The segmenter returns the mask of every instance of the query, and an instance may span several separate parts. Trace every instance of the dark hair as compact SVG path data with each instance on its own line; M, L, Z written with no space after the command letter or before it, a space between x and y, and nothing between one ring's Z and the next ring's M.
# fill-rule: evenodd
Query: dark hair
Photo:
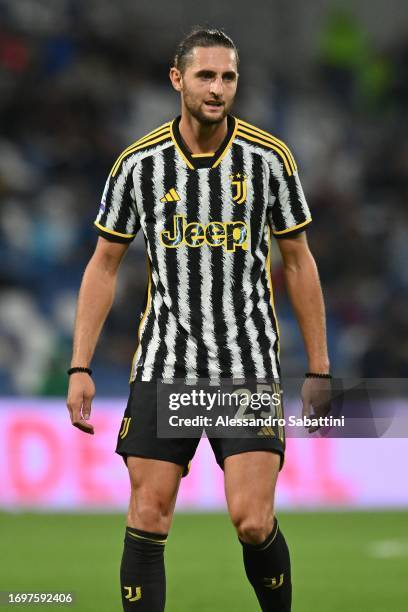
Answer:
M238 51L233 41L226 33L219 29L212 29L200 27L196 27L178 44L174 59L174 66L182 72L186 69L190 55L195 47L215 47L220 46L234 50L236 57L237 65L239 61Z

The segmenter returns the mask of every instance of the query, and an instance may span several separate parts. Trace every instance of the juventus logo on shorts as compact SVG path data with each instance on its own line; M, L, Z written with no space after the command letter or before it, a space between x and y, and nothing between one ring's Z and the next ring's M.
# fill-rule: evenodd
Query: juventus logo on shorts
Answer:
M119 433L120 438L124 439L123 438L127 435L129 429L131 418L132 417L124 417L123 420L122 427Z
M247 179L246 175L238 173L238 174L230 176L232 186L235 187L235 194L232 199L239 204L243 203L246 199L247 195ZM234 188L233 191L234 193Z

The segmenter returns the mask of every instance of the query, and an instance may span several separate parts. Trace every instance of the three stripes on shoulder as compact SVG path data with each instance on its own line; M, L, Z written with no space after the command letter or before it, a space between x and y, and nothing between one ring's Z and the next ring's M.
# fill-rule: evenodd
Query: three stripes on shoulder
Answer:
M285 143L268 133L242 120L237 118L235 132L236 136L273 150L280 156L285 166L287 173L291 175L296 172L297 168L294 158L290 150ZM172 137L171 126L172 122L168 122L138 140L123 151L116 161L110 175L115 176L119 169L121 162L129 155L139 150L161 142ZM178 201L180 198L173 195L170 190L162 201ZM173 199L167 199L168 194L172 195Z
M114 177L118 171L121 163L127 156L137 151L152 145L157 144L167 139L171 138L171 122L167 122L155 130L143 137L125 149L116 161L112 169L111 174Z
M287 172L290 176L296 172L297 168L293 155L287 145L282 141L268 133L240 119L237 119L238 128L236 134L238 136L244 139L274 150L281 158L285 166Z

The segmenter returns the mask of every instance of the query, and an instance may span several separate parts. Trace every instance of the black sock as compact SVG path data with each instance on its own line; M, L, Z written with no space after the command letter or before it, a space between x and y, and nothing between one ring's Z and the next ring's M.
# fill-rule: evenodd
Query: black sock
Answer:
M243 547L244 564L247 576L254 589L263 612L291 612L291 598L292 594L291 581L290 559L287 544L279 528L276 517L272 532L261 544L255 545L248 544L240 540Z
M166 583L165 578L164 551L167 535L147 532L127 526L124 541L124 548L120 571L123 611L163 612L165 607Z

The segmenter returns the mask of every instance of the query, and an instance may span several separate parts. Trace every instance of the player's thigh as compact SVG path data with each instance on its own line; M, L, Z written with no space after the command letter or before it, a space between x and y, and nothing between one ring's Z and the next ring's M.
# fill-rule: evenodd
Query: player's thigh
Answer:
M270 520L274 513L274 507L275 489L281 463L281 454L266 450L256 450L232 455L225 458L224 463L224 477L225 491L228 508L233 523L237 526L243 521L250 517L252 521L263 523Z
M167 531L171 523L181 478L183 473L183 466L172 462L131 456L127 456L127 464L131 486L131 491L128 516L129 524L134 527L151 531Z

